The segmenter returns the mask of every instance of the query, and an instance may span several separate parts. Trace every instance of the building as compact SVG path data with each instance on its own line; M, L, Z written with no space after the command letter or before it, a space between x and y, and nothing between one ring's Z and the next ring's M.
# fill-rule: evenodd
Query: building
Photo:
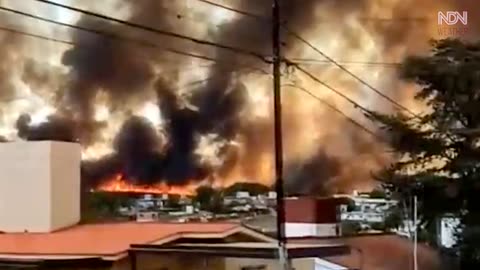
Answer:
M237 269L231 265L238 265L247 267L252 264L270 266L276 264L276 240L238 225L230 223L189 223L185 224L143 223L131 222L123 223L80 225L54 232L40 234L22 233L11 234L7 233L0 235L0 266L19 267L23 265L48 266L52 268L68 268L81 266L85 269L92 269L99 266L108 269L198 269L198 265L210 266L206 269ZM337 245L312 245L298 244L289 246L292 255L294 264L301 264L314 261L311 258L349 252L345 246ZM298 268L302 269L315 269L313 268Z
M285 198L285 231L286 237L294 238L303 237L335 237L341 235L341 221L340 210L342 205L346 205L349 203L349 199L331 197L325 198L303 197Z
M151 270L155 269L176 270L195 270L199 269L218 270L278 269L277 248L277 241L273 238L237 223L164 223L153 221L151 217L141 221L95 224L77 224L80 218L80 146L70 143L42 142L0 143L0 171L4 177L0 178L0 216L0 269L114 269ZM287 246L292 264L297 270L308 270L325 269L325 263L320 258L350 253L348 246L340 244L328 244L292 243Z
M461 231L459 227L461 223L459 218L452 215L447 215L438 219L437 224L437 239L439 246L447 248L451 248L457 243L456 236L457 233Z
M46 233L61 229L76 224L80 219L80 171L81 153L80 146L72 143L43 141L35 142L21 142L0 143L0 194L0 231L7 232L29 232Z
M342 221L351 221L358 222L362 224L366 225L374 223L383 223L390 209L398 203L394 200L391 200L383 198L372 198L364 196L350 196L338 196L341 197L345 197L351 199L351 204L347 205L343 205L341 208L341 217Z
M296 239L288 240L292 243L301 244L317 244L334 243L347 245L351 248L351 252L343 255L328 256L321 259L329 262L346 267L348 269L371 270L405 270L412 269L413 261L413 252L414 250L412 241L407 238L392 234L370 235L366 235L328 239L313 238L305 239ZM418 255L418 270L451 269L445 268L440 253L433 248L423 244L419 244L417 253Z
M411 269L413 254L413 243L407 238L394 234L365 234L353 236L344 236L340 230L340 236L335 229L341 221L338 215L335 219L335 213L340 213L334 209L343 207L350 200L332 200L328 198L289 198L285 203L287 216L286 223L287 242L291 244L335 244L348 246L351 252L344 254L319 258L317 262L317 269L339 270L348 269L375 270L400 270ZM442 263L439 253L429 246L418 244L418 256L419 270L441 269ZM264 215L245 220L245 225L256 230L276 236L276 217L272 215Z

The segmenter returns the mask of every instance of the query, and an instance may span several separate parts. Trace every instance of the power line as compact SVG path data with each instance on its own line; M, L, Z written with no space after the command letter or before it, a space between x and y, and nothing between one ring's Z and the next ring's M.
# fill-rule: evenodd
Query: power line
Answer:
M291 65L296 67L297 69L310 78L316 82L322 85L328 89L341 97L350 103L355 107L358 108L367 114L371 114L371 110L358 103L354 100L328 84L318 78L297 64L292 63Z
M82 9L58 3L48 0L34 0L36 1L77 12L80 13L98 18L109 21L114 22L134 28L157 34L176 38L190 41L195 43L214 47L231 51L237 53L252 56L258 58L264 62L271 63L265 56L259 53L236 47L222 44L206 40L200 39L177 33L152 27L123 20Z
M400 17L392 18L394 17L389 18L369 17L360 17L357 19L364 21L372 21L389 22L393 21L398 22L426 22L433 19L426 17ZM270 18L260 15L255 14L249 11L246 11L231 7L224 5L208 0L196 0L201 2L217 7L250 17L270 22ZM326 21L325 19L320 21Z
M416 117L417 115L409 109L399 103L393 99L386 95L352 72L323 52L311 43L295 32L284 25L281 27L289 34L293 36L304 43L309 47L321 55L333 64L370 89L397 107L403 110ZM269 20L262 16L253 14L248 12L236 9L223 5L219 4L206 0L197 0L199 1L240 14L263 21L264 22ZM286 63L291 65L294 64L298 69L298 65L289 60L285 59ZM367 19L366 17L362 19ZM400 18L403 20L405 18Z
M341 115L354 125L367 133L378 139L384 140L380 136L352 118L345 113L341 110L324 99L321 98L314 94L310 91L303 87L299 86L295 84L285 84L284 86L295 88L304 92L313 98L317 100L334 111Z
M0 26L0 31L3 31L8 32L12 34L28 36L29 37L36 38L43 41L53 42L67 45L72 46L81 46L80 44L70 41L54 38L28 32L11 28ZM267 75L271 75L266 71L260 68L250 66L246 65L246 66L241 67L241 69L251 70L257 73ZM230 70L227 66L220 68L223 70L228 70L232 71L237 69L237 67L232 67ZM200 66L196 66L193 68L204 68L211 67L214 65L204 65ZM175 70L173 70L168 70L165 72L171 72ZM88 47L86 46L82 46L81 48L86 49L83 47ZM3 8L1 7L0 7L1 10Z
M337 63L344 65L362 65L379 66L383 66L395 68L402 65L401 63L391 62L386 62L364 61L337 61ZM319 65L326 64L333 64L331 61L327 60L316 59L300 58L290 58L289 57L290 61L297 63L297 64L310 65L321 64Z
M120 35L108 32L75 25L57 21L29 13L21 11L0 6L0 10L1 10L24 16L35 19L54 24L70 28L87 32L107 37L113 39L124 41L147 47L159 49L175 54L191 57L214 62L220 62L217 59L207 56L183 51L175 49L168 48L164 48L152 43L135 39L130 38Z
M217 7L227 10L246 16L262 20L271 23L270 19L260 15L252 14L252 13L240 10L230 7L220 4L207 0L196 0L200 2L201 2Z
M416 116L416 114L407 108L388 96L383 93L355 74L353 73L342 65L337 62L332 58L323 52L308 41L301 36L295 32L288 29L288 28L284 27L289 33L304 43L318 53L334 64L336 66L367 87L376 93L396 106L407 112L413 116ZM287 63L288 65L288 61L287 59Z
M331 104L317 96L312 93L305 88L297 85L291 84L287 84L283 86L286 86L296 88L306 93L321 102L328 107L342 115L355 125L357 126L366 132L378 137L378 135L368 129L353 119ZM76 45L74 42L62 40L54 38L47 37L18 30L4 27L0 25L0 30L8 32L32 37L47 41L55 42L64 44L72 46ZM181 89L191 86L203 83L209 81L213 79L213 77L207 77L207 78L191 82L184 85L179 88L183 88ZM269 73L267 72L262 70L263 73Z
M24 16L46 22L70 28L82 31L91 33L113 39L131 43L145 47L152 48L187 57L191 57L216 63L223 63L231 65L232 63L208 56L184 51L176 49L166 48L159 46L156 44L146 41L139 40L122 36L117 34L98 30L71 24L61 22L50 19L29 13L21 11L0 6L0 10L10 12L19 15ZM3 30L13 33L20 34L54 42L62 43L72 45L82 46L81 44L70 41L62 40L48 37L23 31L12 29L6 28ZM260 68L257 68L261 73L267 73ZM256 68L251 67L250 66L251 70Z
M23 35L47 41L53 42L60 43L72 46L76 44L73 42L59 39L53 38L48 37L36 34L26 32L19 30L14 29L1 26L0 25L0 30L14 34L21 35ZM1 10L1 6L0 8Z
M98 30L94 30L87 28L75 25L60 22L42 17L20 11L7 8L1 6L0 9L33 18L52 23L80 30L94 33L100 35L105 35L111 38L118 39L139 44L146 46L152 47L159 48L157 45L148 42L140 41L133 39L126 39L121 36L110 33L106 33ZM323 85L348 101L356 107L361 109L367 113L371 111L356 102L352 99L332 87L324 82L320 80L310 73L295 63L290 63L290 65L296 66L298 69L317 82ZM212 58L198 55L179 51L175 50L173 52L187 56L199 58L206 60L217 62L219 60ZM49 40L54 42L55 39L43 37L29 33L22 33L33 37L34 36ZM62 41L58 40L58 41L64 43L73 44L75 43ZM173 51L169 49L160 48L171 52ZM266 71L260 70L264 73ZM36 0L41 1L43 0Z

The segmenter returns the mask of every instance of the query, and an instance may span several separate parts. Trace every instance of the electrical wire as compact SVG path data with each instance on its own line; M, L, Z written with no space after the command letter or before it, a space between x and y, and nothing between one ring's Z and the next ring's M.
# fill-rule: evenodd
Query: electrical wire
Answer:
M8 32L14 34L23 35L39 39L47 41L65 44L68 45L73 46L76 44L73 42L64 40L53 38L48 37L41 35L36 34L14 29L13 28L9 28L2 26L0 26L0 31ZM0 8L1 10L1 6Z
M345 117L351 122L358 127L374 136L378 137L378 135L361 124L352 119L342 111L331 104L322 99L315 95L311 92L304 88L293 84L288 84L284 86L294 87L308 94L312 97L320 101L327 106ZM71 41L68 41L27 32L15 29L0 26L0 30L3 31L10 32L10 33L23 35L47 41L53 42L60 43L72 46L79 45ZM332 91L340 95L355 106L361 108L365 112L370 112L369 110L362 106L332 87L317 78L313 75L301 68L297 66L297 68L311 78L320 83ZM9 8L0 7L1 10L10 11L18 14L23 15L30 17L29 14L24 13L19 11L8 9ZM208 78L193 82L192 84L196 84L205 82L210 80L213 78L209 77ZM263 74L269 75L269 73L261 69L255 68L251 68L252 70L256 70ZM78 30L90 31L89 29L83 28ZM45 19L40 17L32 17L37 19ZM105 33L93 32L96 34L103 34ZM63 23L61 24L65 26L69 26L68 24L64 25ZM190 83L186 85L187 87Z
M0 10L31 18L50 23L74 29L95 34L113 39L124 41L130 43L132 43L146 47L154 48L169 52L174 54L191 57L214 62L218 62L219 60L208 56L191 53L175 49L161 47L155 44L148 42L126 37L124 36L108 32L75 25L57 21L40 16L25 12L0 6Z
M233 8L220 4L207 0L197 0L197 1L205 3L209 5L224 9L236 13L249 17L265 21L271 22L270 18L266 18L266 17L237 9Z
M381 138L378 134L371 130L366 127L349 116L341 110L321 97L319 97L307 89L301 86L294 84L285 84L284 86L295 88L302 91L307 94L311 97L317 100L334 111L341 115L347 120L351 123L358 128L371 135L375 138L380 140L384 140L384 138Z
M307 40L297 33L282 24L282 27L286 32L302 42L325 58L330 62L345 72L365 86L369 89L373 91L397 107L405 111L413 116L417 117L417 115L412 111L399 103L371 85L367 82L349 70L329 56L315 46ZM198 1L209 4L213 6L225 9L246 16L260 20L264 22L267 21L271 23L269 19L265 17L258 15L253 14L249 12L240 10L206 0L196 0ZM287 59L283 59L290 65L294 65L299 69L298 63L294 63L294 62ZM322 81L321 84L325 85ZM301 59L297 59L298 62ZM337 93L339 91L334 91Z
M0 26L0 31L8 32L8 33L27 36L29 37L36 38L43 41L53 42L67 45L72 46L80 46L80 48L87 49L88 46L83 46L77 43L71 41L54 38L28 32L16 29ZM244 69L253 71L255 73L270 75L268 72L260 68L247 65L243 66L240 66L240 70ZM233 71L239 70L239 66L227 65L221 67L222 70ZM213 67L213 65L200 65L191 68L204 68ZM174 72L179 70L177 69L173 70L168 70L165 72ZM225 64L229 64L226 61Z
M364 61L337 61L337 63L344 65L359 65L378 66L396 68L402 65L400 64L402 63L390 62L386 62ZM320 65L329 64L329 65L333 64L331 61L327 60L314 59L302 58L289 58L289 60L295 63L305 65L314 65L318 64Z
M301 36L295 32L284 27L289 33L304 43L308 46L331 62L340 69L345 72L365 86L379 95L397 107L405 111L411 115L415 117L417 116L414 112L407 108L390 97L374 87L364 80L337 62L332 58L323 52L315 46Z
M0 10L31 18L50 23L74 29L106 37L112 39L118 40L131 43L135 45L156 49L183 56L195 58L211 62L223 64L227 67L232 65L232 62L222 60L212 57L204 55L187 52L181 50L161 47L156 44L149 42L126 37L116 34L88 28L76 25L56 21L29 13L0 6ZM61 40L19 30L4 27L3 31L24 35L54 42L62 43L70 45L81 46L87 47L86 45L82 45L71 41ZM260 68L254 68L249 65L242 65L254 69L264 73L266 72ZM236 65L242 67L241 63Z
M356 108L358 108L364 112L365 113L369 115L373 112L372 111L362 105L358 103L354 100L341 92L323 81L297 64L290 64L307 76L316 82L322 85L328 89L341 97L350 103Z
M104 20L128 26L132 28L138 29L160 35L167 36L184 40L190 41L195 43L209 46L231 51L235 53L252 56L261 60L267 63L271 63L271 60L268 60L267 57L259 53L252 51L232 46L218 43L206 40L200 39L185 35L165 30L163 30L148 26L131 22L108 16L101 14L78 8L67 5L62 4L48 0L35 0L35 1L54 6L66 9L94 17Z
M260 15L255 14L249 11L246 11L231 7L207 0L196 0L207 4L237 13L248 17L255 18L260 20L267 21L271 23L270 18ZM429 18L427 17L407 17L399 18L401 17L393 18L388 18L368 17L360 17L359 20L366 21L372 21L389 22L393 21L398 22L425 22L429 20Z

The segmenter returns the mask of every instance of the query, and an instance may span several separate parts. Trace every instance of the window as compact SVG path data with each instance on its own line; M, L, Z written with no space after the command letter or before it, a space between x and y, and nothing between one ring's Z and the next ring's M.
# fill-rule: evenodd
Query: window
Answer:
M265 270L267 269L266 265L258 265L256 266L246 266L241 268L241 270Z

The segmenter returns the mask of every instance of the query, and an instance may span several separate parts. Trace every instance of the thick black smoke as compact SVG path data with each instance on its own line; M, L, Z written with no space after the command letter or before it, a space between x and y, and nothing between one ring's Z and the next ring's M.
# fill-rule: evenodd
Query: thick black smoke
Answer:
M65 115L75 115L75 120L71 117L52 117L46 122L36 126L29 125L29 116L22 116L18 121L17 128L21 137L30 140L52 139L70 141L78 140L86 146L94 142L102 125L94 120L95 97L103 93L108 97L108 104L111 110L125 110L137 101L145 100L145 94L149 88L154 89L160 110L165 121L162 132L166 135L166 145L159 135L159 131L144 119L133 117L125 123L117 135L114 144L114 153L97 160L85 161L83 165L83 177L93 185L118 173L124 174L126 178L141 184L147 184L162 180L172 184L180 184L197 179L204 179L213 173L226 174L238 163L245 164L245 174L254 176L260 162L257 158L266 152L273 153L272 141L273 137L271 121L243 121L241 115L248 106L246 88L235 79L238 73L260 69L267 70L270 66L256 58L236 54L224 49L207 49L176 39L141 33L137 30L85 16L77 22L80 26L144 40L167 47L189 51L196 50L221 60L212 66L208 79L204 85L194 91L188 100L189 106L185 106L177 91L164 78L170 75L156 73L156 67L182 69L187 59L170 55L164 51L143 47L117 39L79 31L73 32L73 41L77 44L65 53L62 60L64 65L70 68L70 78L68 87L62 91L59 106ZM271 24L241 16L212 33L207 39L263 54L268 58L271 53ZM158 28L195 36L190 27L185 26L184 21L188 10L178 2L147 0L140 1L124 0L124 4L130 7L132 14L128 20ZM319 5L342 12L340 17L364 6L358 1L346 1L339 4L331 0L306 0L301 2L290 0L282 2L282 22L297 30L308 28L315 22L315 7ZM215 133L223 142L233 140L240 135L244 138L248 153L247 157L239 160L237 148L226 143L220 153L226 161L222 167L214 169L200 163L195 153L198 136ZM305 164L291 164L293 178L307 189L313 174L316 178L327 179L336 174L338 164L321 152ZM243 1L234 3L239 9L251 11L268 19L271 15L271 3L267 1ZM283 34L283 43L286 50L296 43L291 35ZM178 14L171 15L172 10L177 10ZM291 132L287 129L285 137Z
M286 169L286 189L290 195L307 195L309 194L324 195L330 194L330 191L325 188L330 180L339 175L341 171L342 164L337 158L329 156L323 149L319 149L316 154L312 156L309 160L298 163L291 163Z
M27 114L22 114L18 119L16 125L18 132L18 136L26 140L33 141L50 140L70 142L75 142L79 140L76 136L75 127L71 119L59 117L54 115L49 117L46 122L36 125L31 124L31 117Z
M138 119L132 119L124 125L117 137L116 154L105 159L118 162L101 161L107 166L120 166L120 170L130 179L143 183L150 183L161 180L174 184L182 184L186 181L205 178L213 173L212 168L200 163L194 153L199 135L216 134L223 142L235 139L239 133L248 130L242 123L240 115L247 105L247 98L244 86L235 80L236 73L244 71L246 65L250 68L264 68L268 66L256 59L238 55L222 49L205 51L224 61L214 65L204 86L194 92L189 100L190 106L185 106L176 91L162 79L156 79L155 89L162 115L165 120L164 130L168 144L158 151L154 129ZM101 89L108 92L111 98L123 102L129 99L128 95L141 91L152 78L152 58L141 58L135 47L120 44L116 41L104 43L103 38L82 35L77 37L77 41L82 41L93 48L84 53L81 48L75 48L67 53L64 58L66 64L71 66L76 74L77 82L70 92L87 116L91 114L91 104L94 94ZM250 18L243 17L227 25L213 36L217 42L269 55L271 51L270 34L270 26L261 24ZM162 16L161 11L168 12L162 1L150 1L135 2L131 20L163 29L181 32L186 29L174 27L180 25L181 15L173 18L167 14ZM316 1L309 0L299 5L287 0L284 17L303 26L307 26L312 15L311 7ZM242 2L242 7L259 12L266 16L270 16L270 5L262 1ZM227 161L224 165L230 167L237 162L234 149L226 144L220 154L225 156ZM187 48L185 44L171 39L154 37L153 41L161 40L164 44ZM116 26L103 24L102 29L117 32ZM94 26L100 22L89 22L85 19L79 22L84 25ZM105 168L104 172L115 173L115 169ZM137 148L142 140L147 147ZM99 66L93 63L88 59L97 59ZM249 131L248 136L260 136ZM255 149L252 149L252 160L255 156ZM90 164L85 170L95 167ZM251 126L249 130L255 130L255 126ZM226 172L226 167L218 170ZM142 138L137 142L135 138ZM153 60L158 64L154 56Z

